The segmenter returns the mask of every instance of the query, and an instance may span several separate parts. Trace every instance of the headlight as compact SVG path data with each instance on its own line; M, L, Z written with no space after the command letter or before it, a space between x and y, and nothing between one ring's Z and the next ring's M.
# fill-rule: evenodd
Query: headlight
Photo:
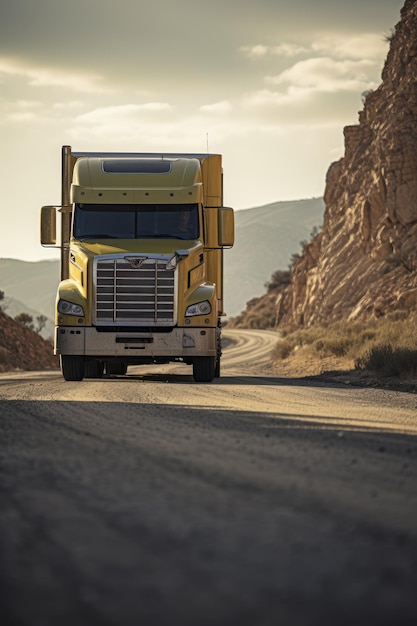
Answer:
M186 316L207 315L211 312L211 306L208 300L188 306L185 313Z
M84 317L84 311L82 306L73 303L65 300L60 300L58 304L58 309L59 313L66 315L71 315L80 317Z

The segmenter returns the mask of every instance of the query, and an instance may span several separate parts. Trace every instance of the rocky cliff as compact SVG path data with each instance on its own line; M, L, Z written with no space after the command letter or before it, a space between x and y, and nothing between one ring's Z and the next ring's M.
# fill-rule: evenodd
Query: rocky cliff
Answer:
M275 317L282 326L304 326L346 319L367 319L386 315L401 310L403 315L417 307L417 0L406 0L401 13L401 18L390 38L390 48L382 74L382 82L377 90L367 95L357 125L344 128L345 148L344 157L331 165L328 171L324 198L325 210L323 227L319 234L304 248L300 259L292 266L292 284L277 293Z

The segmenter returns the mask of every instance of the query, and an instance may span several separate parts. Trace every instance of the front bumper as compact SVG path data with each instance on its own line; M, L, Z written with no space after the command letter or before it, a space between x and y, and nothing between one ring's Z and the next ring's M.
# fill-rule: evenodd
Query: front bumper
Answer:
M60 326L55 328L55 355L75 355L97 357L139 357L152 358L156 357L183 358L198 356L216 356L216 328L175 328L168 332L100 332L94 327L81 328Z

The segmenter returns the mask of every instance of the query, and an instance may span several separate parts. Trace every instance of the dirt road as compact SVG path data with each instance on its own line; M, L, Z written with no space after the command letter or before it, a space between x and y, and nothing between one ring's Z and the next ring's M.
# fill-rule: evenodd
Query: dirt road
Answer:
M33 626L298 625L400 625L417 623L417 396L409 393L331 385L310 380L274 378L267 355L276 337L273 333L228 331L221 378L208 385L194 383L188 366L130 368L127 376L67 383L56 373L5 374L0 376L0 616L2 624Z

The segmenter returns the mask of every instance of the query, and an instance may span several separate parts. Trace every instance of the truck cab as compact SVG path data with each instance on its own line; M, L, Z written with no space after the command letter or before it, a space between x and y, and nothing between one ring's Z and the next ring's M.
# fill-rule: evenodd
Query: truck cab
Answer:
M234 218L232 209L223 207L221 155L133 153L75 153L68 145L62 148L62 205L46 205L41 209L41 244L49 246L57 245L57 211L61 212L61 279L57 295L54 352L59 355L63 375L66 380L81 380L85 377L99 377L105 374L125 374L129 365L177 361L191 365L195 382L210 382L220 374L221 344L221 319L225 314L223 301L223 250L232 246L234 239Z

